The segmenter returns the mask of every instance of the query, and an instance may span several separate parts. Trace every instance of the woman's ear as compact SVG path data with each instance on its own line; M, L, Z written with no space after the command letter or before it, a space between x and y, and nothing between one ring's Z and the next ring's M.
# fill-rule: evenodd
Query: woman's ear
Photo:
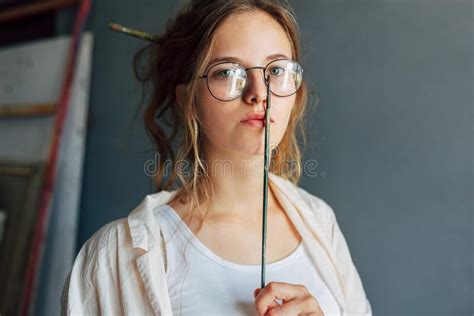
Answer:
M175 93L176 100L179 105L183 105L184 101L185 85L183 84L179 84L176 86Z

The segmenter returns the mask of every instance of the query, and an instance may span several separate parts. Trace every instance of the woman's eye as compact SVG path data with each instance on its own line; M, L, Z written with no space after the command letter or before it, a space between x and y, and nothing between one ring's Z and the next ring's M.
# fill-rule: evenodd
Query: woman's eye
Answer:
M226 69L216 72L216 76L219 77L227 78L228 77L232 74L232 70L230 69Z
M285 69L281 67L273 67L270 71L272 75L282 75L284 73Z

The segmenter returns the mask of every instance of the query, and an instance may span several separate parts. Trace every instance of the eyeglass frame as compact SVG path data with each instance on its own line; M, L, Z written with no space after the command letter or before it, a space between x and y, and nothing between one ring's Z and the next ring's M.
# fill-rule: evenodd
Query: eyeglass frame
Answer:
M236 97L232 99L228 100L223 100L216 97L212 92L209 86L209 82L208 78L210 70L215 66L227 63L235 64L244 69L248 77L247 71L253 69L263 69L264 82L267 87L267 78L265 78L265 73L269 65L277 61L285 60L293 62L297 64L301 68L301 72L303 75L303 69L298 62L288 58L283 58L279 59L276 59L267 63L266 67L257 66L245 68L241 65L235 62L228 61L224 61L213 65L207 70L205 75L197 78L200 79L206 78L206 85L211 95L216 99L224 102L228 102L233 101L241 97L243 93L248 86L248 80L245 86L241 93ZM285 96L281 96L273 92L270 87L270 92L276 96L281 97L288 97L292 95L296 94L301 87L301 83L300 86L291 94Z

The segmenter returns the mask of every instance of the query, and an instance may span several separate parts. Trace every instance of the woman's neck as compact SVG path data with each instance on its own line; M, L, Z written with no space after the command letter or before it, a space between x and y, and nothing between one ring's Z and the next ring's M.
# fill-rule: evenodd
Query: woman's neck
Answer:
M208 174L214 189L214 197L210 194L211 198L208 216L219 216L223 215L244 218L250 221L257 221L261 220L263 204L263 196L264 160L263 156L248 155L221 150L213 150L205 152L205 159L208 170ZM269 187L268 192L268 209L274 208L276 201Z

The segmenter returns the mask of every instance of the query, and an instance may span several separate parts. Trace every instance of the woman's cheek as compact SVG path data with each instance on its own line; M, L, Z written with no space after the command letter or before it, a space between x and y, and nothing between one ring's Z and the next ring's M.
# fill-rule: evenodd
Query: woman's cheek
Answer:
M273 130L273 137L271 137L273 145L276 147L281 141L284 135L287 128L288 128L289 118L290 120L291 111L279 111L279 113L275 113L276 122L275 127Z

